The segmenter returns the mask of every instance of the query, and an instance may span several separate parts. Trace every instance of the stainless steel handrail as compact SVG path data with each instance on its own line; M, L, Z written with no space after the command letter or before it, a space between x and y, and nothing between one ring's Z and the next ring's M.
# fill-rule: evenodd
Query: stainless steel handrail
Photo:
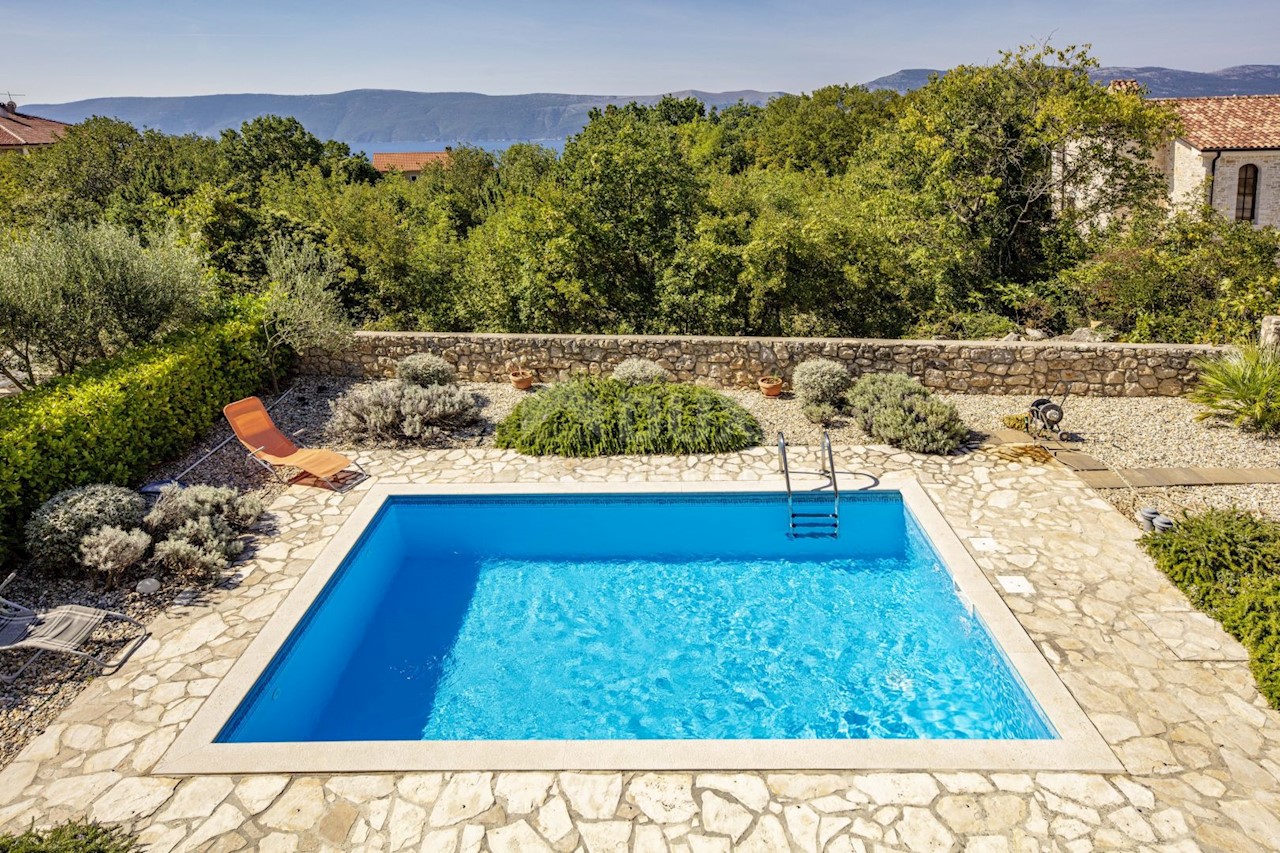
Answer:
M788 500L789 523L791 528L795 528L795 522L792 496L793 495L789 472L789 467L787 455L787 445L784 433L780 430L777 435L777 446L779 454L779 461L780 469L784 476Z
M830 477L833 490L838 500L839 492L835 467L832 443L828 432L824 430L822 437L821 447L826 456L827 471Z
M822 448L826 454L826 462L834 496L834 515L838 518L839 503L840 495L838 486L836 469L834 461L832 442L828 432L824 429L822 439Z

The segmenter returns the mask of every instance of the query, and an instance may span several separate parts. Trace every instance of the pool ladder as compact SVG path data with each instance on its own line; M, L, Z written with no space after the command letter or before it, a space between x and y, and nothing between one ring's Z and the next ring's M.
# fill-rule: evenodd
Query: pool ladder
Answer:
M840 498L831 440L828 433L824 429L819 454L823 469L820 473L828 477L831 499L829 511L822 512L796 511L794 494L792 488L785 435L782 431L778 431L777 442L780 469L784 476L787 494L789 519L789 535L795 538L836 538L839 532L839 502ZM828 487L824 486L816 491L825 492Z

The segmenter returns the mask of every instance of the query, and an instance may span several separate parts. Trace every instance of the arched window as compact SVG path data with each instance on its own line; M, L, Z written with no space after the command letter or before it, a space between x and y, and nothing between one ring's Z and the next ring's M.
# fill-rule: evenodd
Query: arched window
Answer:
M1256 208L1256 196L1258 177L1258 166L1251 164L1246 164L1240 168L1238 176L1236 207L1236 220L1255 222Z

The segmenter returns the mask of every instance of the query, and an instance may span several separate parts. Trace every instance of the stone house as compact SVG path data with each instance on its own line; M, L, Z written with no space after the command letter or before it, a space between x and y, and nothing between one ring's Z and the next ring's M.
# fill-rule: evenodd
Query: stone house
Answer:
M1226 218L1253 222L1256 227L1269 226L1280 227L1280 95L1151 99L1172 108L1181 117L1183 128L1181 135L1168 144L1157 156L1156 164L1166 178L1171 201L1177 205L1195 205L1206 200Z
M372 164L379 172L386 173L392 171L398 172L411 181L416 180L424 169L436 166L448 167L451 159L451 151L447 149L443 151L417 152L375 152L372 156Z
M58 121L27 115L19 112L16 102L8 101L0 105L0 154L11 153L28 154L31 149L52 145L65 131L69 125Z

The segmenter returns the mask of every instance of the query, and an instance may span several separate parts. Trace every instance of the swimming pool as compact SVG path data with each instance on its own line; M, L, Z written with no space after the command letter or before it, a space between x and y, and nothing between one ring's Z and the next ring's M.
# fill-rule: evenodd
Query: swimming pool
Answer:
M269 770L665 767L1017 766L1034 746L1038 768L1115 762L1087 721L919 488L913 481L898 488L842 495L839 538L789 538L786 495L738 484L646 484L617 493L572 486L552 494L512 492L513 487L447 488L375 487L324 554L174 744L160 770L170 773ZM798 495L800 501L830 501L828 494Z
M979 619L956 594L954 582L896 492L853 493L840 501L842 534L835 538L789 538L786 494L444 496L391 498L217 740L224 742L376 740L854 738L1046 738L1055 736ZM830 493L808 497L805 503L830 504Z

